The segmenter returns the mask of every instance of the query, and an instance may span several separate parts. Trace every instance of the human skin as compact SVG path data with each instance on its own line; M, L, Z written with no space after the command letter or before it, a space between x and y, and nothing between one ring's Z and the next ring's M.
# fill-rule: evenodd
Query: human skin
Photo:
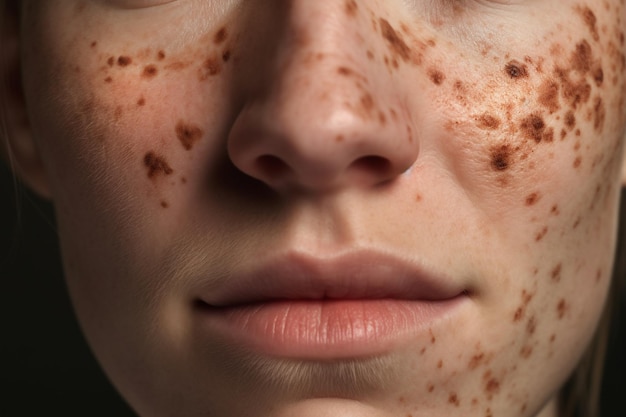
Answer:
M306 1L242 2L101 0L24 1L18 44L25 97L11 108L29 124L10 139L25 181L54 202L68 287L82 328L100 363L120 392L141 416L237 416L300 417L334 415L354 417L403 416L554 416L556 395L592 338L610 285L626 127L625 1ZM425 266L463 290L460 302L448 315L387 344L374 355L315 359L287 358L233 345L213 328L204 326L197 307L199 294L210 298L239 274L284 253L297 259L325 259L363 249L390 254Z

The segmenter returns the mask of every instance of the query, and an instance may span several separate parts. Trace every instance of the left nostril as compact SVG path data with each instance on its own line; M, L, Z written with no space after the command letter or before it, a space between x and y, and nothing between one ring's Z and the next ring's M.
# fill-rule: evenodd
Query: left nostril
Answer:
M271 181L275 181L276 179L283 178L289 174L292 171L288 164L287 164L280 158L273 155L265 154L267 155L262 155L257 158L256 163L258 171L264 175L267 180Z

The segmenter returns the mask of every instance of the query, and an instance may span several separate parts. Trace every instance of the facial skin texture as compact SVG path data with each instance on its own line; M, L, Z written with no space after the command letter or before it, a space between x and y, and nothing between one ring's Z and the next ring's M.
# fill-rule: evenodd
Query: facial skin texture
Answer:
M591 339L610 281L626 124L625 1L373 1L216 1L62 0L24 2L20 42L26 103L32 137L43 160L51 198L55 204L69 290L88 340L114 384L142 416L262 416L267 417L350 416L555 416L554 397ZM193 305L199 291L212 292L235 274L274 254L293 251L323 258L359 248L373 248L424 263L468 290L469 302L410 341L374 358L321 362L286 361L233 350L221 339L202 330Z

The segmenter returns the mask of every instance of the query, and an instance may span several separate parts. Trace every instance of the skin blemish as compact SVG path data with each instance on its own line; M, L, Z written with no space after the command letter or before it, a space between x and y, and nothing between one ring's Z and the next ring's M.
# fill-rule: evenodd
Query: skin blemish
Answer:
M594 100L594 129L598 132L602 132L606 116L606 112L603 101L601 97L596 97Z
M540 194L537 192L533 192L535 193L532 193L526 197L525 202L526 206L532 206L536 204L540 199Z
M123 67L125 67L131 64L132 63L132 59L130 57L126 56L119 56L117 60L117 65Z
M532 354L533 349L532 346L526 345L522 347L522 348L520 351L520 357L525 358L523 359L528 359Z
M539 91L539 103L546 108L549 112L551 114L559 110L560 109L559 98L559 85L555 82L550 80L545 82L540 86Z
M499 145L491 149L490 160L491 166L493 170L498 171L504 171L508 169L511 163L511 156L512 150L509 145Z
M379 23L381 30L382 36L387 42L390 48L391 52L395 55L399 56L402 60L406 62L410 59L411 51L403 39L394 29L386 19L380 18Z
M222 27L216 32L214 36L213 41L216 45L218 45L222 43L227 39L228 35L228 33L225 27Z
M599 35L597 27L597 20L595 15L591 9L587 6L581 7L580 6L575 9L580 15L595 41L599 41Z
M532 114L524 118L521 122L520 127L525 137L539 143L543 140L550 141L549 134L549 129L547 129L544 121L542 117L537 114Z
M557 315L559 320L563 319L569 308L569 307L565 299L560 299L556 307Z
M537 321L534 315L533 317L530 317L527 323L526 328L527 333L531 335L534 334L537 326Z
M461 406L460 405L460 401L456 393L450 393L448 398L448 402L451 404L452 404L457 407Z
M171 175L173 172L173 170L162 156L159 155L152 151L146 153L143 159L144 166L147 168L148 174L148 178L152 179L160 175Z
M539 242L540 241L545 237L548 232L548 228L549 227L545 226L535 235L535 241Z
M142 72L141 77L145 79L149 79L153 78L158 74L158 70L156 66L154 65L148 65L146 66L145 66Z
M176 135L178 139L186 150L191 150L196 142L202 138L203 134L203 130L196 126L187 124L179 120L175 128Z
M444 81L446 77L445 76L442 72L436 69L431 69L428 71L428 75L431 81L436 85L441 85Z
M355 0L347 0L345 3L345 11L347 15L352 17L356 16L358 10L358 6Z
M515 60L508 62L505 66L505 71L511 79L525 78L528 77L528 72L526 64L520 62Z
M490 400L494 395L498 393L500 389L500 381L492 375L492 371L488 370L483 374L484 388L485 393Z
M212 58L208 58L204 61L200 70L199 78L202 82L212 76L218 75L221 71L221 64L216 58L210 57Z
M583 40L576 45L576 49L572 57L572 68L576 71L583 74L589 72L593 64L592 59L592 52L591 47L587 41Z
M574 114L572 111L568 111L565 116L565 125L570 131L574 129L576 126L576 119Z
M562 263L560 263L554 267L550 273L551 279L554 282L560 282L561 278L562 267Z

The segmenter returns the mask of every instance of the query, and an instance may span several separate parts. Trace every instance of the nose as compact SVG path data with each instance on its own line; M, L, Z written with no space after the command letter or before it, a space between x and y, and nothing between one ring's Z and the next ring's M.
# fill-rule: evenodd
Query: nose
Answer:
M272 2L289 5L279 12L265 10L263 18L257 16L252 24L257 30L248 31L242 63L246 68L234 82L239 86L243 104L229 135L227 148L231 160L238 169L280 191L292 189L324 191L353 186L371 187L392 181L411 166L417 158L418 145L400 84L400 72L383 63L384 39L375 27L371 12L365 12L367 1L332 0L321 2L306 0ZM263 39L263 43L256 42L253 38Z

